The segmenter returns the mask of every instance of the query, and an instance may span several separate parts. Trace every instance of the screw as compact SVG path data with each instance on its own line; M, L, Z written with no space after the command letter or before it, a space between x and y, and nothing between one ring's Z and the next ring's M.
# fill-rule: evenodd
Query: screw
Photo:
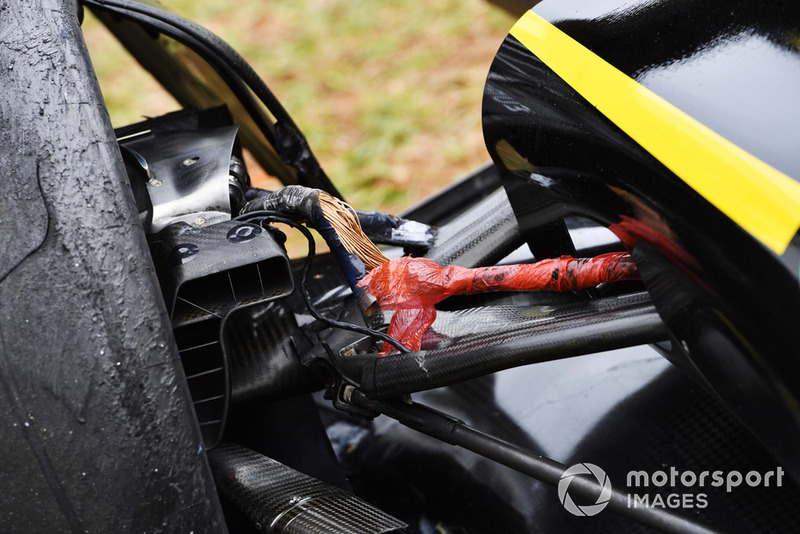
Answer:
M196 163L199 159L199 157L194 157L192 158L188 158L182 161L182 165L187 167L192 165Z
M196 226L201 226L206 223L206 219L202 217L199 217L194 221Z

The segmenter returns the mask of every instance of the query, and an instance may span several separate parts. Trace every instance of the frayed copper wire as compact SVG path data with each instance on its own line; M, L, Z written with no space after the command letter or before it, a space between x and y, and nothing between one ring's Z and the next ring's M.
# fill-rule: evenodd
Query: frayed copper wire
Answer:
M364 263L368 272L389 260L377 247L364 232L354 209L344 202L324 192L320 192L319 201L323 215L336 232L345 249L359 257Z

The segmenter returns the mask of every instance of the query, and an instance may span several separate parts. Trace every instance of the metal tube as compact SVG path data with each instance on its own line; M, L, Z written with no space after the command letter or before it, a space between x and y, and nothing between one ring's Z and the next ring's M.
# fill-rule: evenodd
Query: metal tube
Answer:
M418 403L397 401L373 401L356 389L346 391L344 400L356 406L384 414L413 429L451 444L462 447L553 486L557 486L567 468L561 463L472 428L457 419ZM612 488L608 504L609 508L644 525L666 533L695 534L711 534L717 532L693 520L662 508L628 508L627 503L627 494ZM570 492L593 501L604 489L600 483L592 479L575 476L570 483Z

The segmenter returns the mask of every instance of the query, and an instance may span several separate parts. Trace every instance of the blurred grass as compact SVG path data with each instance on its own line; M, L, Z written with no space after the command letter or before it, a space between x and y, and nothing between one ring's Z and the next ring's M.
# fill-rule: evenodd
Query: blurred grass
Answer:
M253 0L237 2L162 0L162 5L213 30L240 52L266 81L303 130L320 161L349 202L362 209L397 211L419 200L488 159L481 133L481 104L484 82L493 56L514 21L511 16L480 0L447 0L436 2L401 0L382 2L366 0ZM95 19L88 14L83 28L114 126L120 126L179 108L176 102L132 60Z

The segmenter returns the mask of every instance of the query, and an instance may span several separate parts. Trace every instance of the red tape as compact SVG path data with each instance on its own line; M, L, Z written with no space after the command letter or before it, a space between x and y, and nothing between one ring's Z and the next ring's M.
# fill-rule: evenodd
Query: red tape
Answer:
M365 287L377 300L383 310L396 310L387 333L412 350L420 350L422 336L436 319L435 304L450 296L493 291L570 291L595 286L601 283L638 279L639 275L628 252L614 252L592 258L578 259L567 256L543 260L538 263L484 267L472 269L457 266L441 267L430 259L405 257L388 261L375 268L358 283L358 287ZM393 348L385 342L380 355L386 354Z

